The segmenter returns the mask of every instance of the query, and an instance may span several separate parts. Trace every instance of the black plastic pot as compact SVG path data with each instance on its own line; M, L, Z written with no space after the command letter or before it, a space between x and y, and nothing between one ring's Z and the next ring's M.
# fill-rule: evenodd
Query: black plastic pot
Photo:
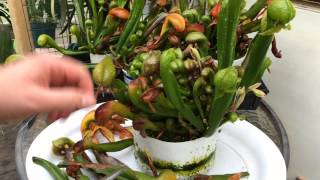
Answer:
M11 39L14 39L14 36L12 26L9 24L0 24L0 31L3 31L11 33L10 34Z
M31 23L31 29L34 45L36 48L40 48L40 47L37 43L37 41L38 37L42 34L46 34L50 36L54 39L55 39L55 34L56 24L54 23Z
M12 42L13 36L13 34L11 25L4 24L0 24L0 64L5 63L3 62L7 59L6 58L15 53L14 51L13 44L13 40Z
M261 98L260 98L256 96L251 92L249 92L246 96L244 102L240 105L239 110L256 110L259 105L261 101ZM263 91L266 95L267 93L268 95L269 91L267 87L263 81L261 81L261 85L258 89Z
M96 101L98 102L96 103L100 103L110 101L115 100L114 95L113 97L112 93L108 93L104 92L102 93L100 93L97 97Z
M68 56L71 57L83 63L91 63L90 54L91 53L83 53L85 54L76 55ZM77 51L78 51L78 49L80 46L76 43L71 43L68 48L68 50Z

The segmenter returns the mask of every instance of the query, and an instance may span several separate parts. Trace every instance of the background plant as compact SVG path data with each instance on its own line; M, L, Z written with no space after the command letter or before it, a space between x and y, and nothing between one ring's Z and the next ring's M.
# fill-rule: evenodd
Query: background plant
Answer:
M8 7L7 6L7 2L3 0L1 1L0 2L0 24L7 23L11 24L11 21Z
M60 1L52 0L27 0L28 12L29 17L32 23L46 23L44 22L52 23L56 23L57 19L58 19L61 17L60 10Z
M11 38L11 32L7 31L0 31L0 64L4 63L6 59L6 58L15 53L13 45L13 40Z
M2 62L3 64L7 57L14 53L13 43L12 36L12 31L10 27L11 25L11 21L9 11L7 6L8 6L6 1L0 1L0 65ZM4 25L6 26L1 26Z

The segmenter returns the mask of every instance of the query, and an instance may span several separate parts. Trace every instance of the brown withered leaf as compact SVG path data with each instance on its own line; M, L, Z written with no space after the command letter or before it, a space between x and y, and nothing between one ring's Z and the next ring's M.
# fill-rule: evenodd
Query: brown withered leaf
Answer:
M141 100L146 103L152 102L156 101L155 100L161 93L162 92L160 88L156 87L151 87L153 88L150 88L143 92L141 96Z

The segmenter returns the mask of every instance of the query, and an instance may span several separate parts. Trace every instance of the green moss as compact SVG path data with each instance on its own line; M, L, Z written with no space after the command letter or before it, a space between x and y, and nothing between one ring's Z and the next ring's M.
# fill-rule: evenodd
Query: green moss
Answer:
M208 167L211 167L213 160L212 162L214 155L212 155L205 163L195 167L194 169L190 170L182 170L176 171L174 172L180 176L193 176L197 174L202 170L208 169Z
M208 155L203 157L197 158L195 158L189 162L188 162L184 165L179 164L179 162L170 162L157 160L153 160L155 167L159 170L169 169L174 171L176 173L181 176L191 176L196 174L200 171L205 169L209 166L211 166L213 157L214 157L215 151L211 152L208 152ZM144 167L142 168L148 169L147 162L147 160L145 154L149 154L148 153L137 148L137 145L135 148L135 156L140 162L140 164ZM208 150L210 149L209 147Z

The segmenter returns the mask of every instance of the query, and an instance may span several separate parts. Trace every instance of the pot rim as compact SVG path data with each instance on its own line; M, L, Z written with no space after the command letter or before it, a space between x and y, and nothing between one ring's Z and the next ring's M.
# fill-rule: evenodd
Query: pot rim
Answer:
M161 140L151 137L147 135L147 137L143 137L140 133L140 132L134 129L134 138L136 137L135 135L137 132L138 136L139 136L144 139L149 139L153 141L166 144L171 145L169 144L174 145L183 144L196 142L197 141L205 140L213 138L216 138L219 133L220 133L219 128L211 135L209 136L202 136L198 138L186 141L180 142L170 142Z

